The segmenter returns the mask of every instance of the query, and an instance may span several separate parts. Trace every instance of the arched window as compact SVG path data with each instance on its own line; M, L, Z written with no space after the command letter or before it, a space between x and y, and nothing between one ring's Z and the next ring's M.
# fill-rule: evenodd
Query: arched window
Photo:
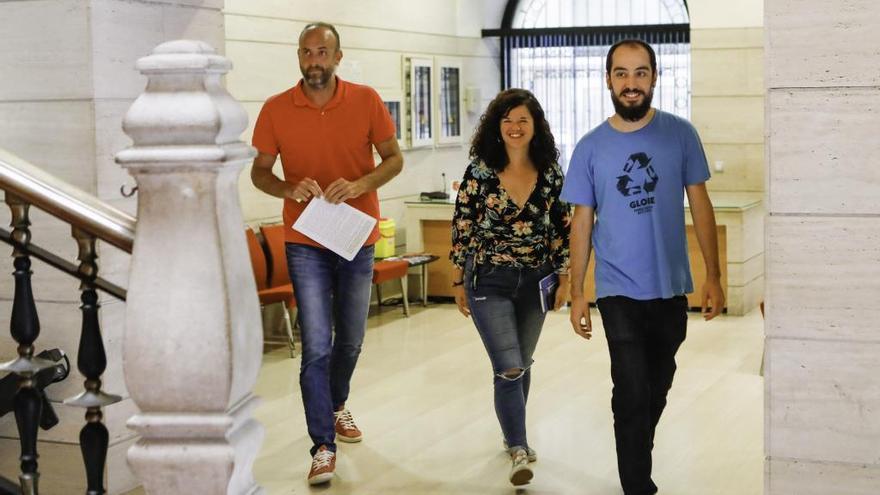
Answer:
M543 105L561 153L561 165L565 168L579 138L615 112L605 83L605 58L610 45L624 38L638 38L650 43L657 53L658 80L654 93L653 106L686 118L690 118L690 30L686 0L509 0L500 30L483 30L483 36L501 36L502 88L519 87L531 90Z
M625 26L679 24L687 24L689 19L686 2L681 0L521 0L513 4L513 17L510 27L522 29L568 27Z

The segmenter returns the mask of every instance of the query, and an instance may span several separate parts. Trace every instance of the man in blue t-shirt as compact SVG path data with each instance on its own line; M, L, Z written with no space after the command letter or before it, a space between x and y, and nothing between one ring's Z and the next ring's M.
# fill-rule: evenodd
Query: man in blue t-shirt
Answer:
M576 333L589 340L591 333L590 312L582 290L592 245L596 255L596 298L608 341L613 385L612 405L620 481L626 495L654 494L658 490L651 477L653 437L676 369L675 355L686 334L687 308L686 294L693 291L687 252L683 205L686 192L708 275L702 293L704 319L713 319L724 308L724 294L721 286L715 217L704 183L710 176L701 142L693 126L683 118L650 107L657 76L654 49L640 40L624 40L610 47L606 62L606 81L617 113L581 139L572 155L561 198L576 205L571 230L571 323Z

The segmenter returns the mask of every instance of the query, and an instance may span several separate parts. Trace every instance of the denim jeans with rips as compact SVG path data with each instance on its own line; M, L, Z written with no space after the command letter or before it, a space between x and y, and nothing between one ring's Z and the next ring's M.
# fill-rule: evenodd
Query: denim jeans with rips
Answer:
M538 286L539 280L553 271L553 267L548 264L538 268L519 268L511 266L488 264L474 265L470 258L466 263L464 273L465 291L472 318L489 356L493 371L494 399L495 409L505 440L510 448L528 448L526 433L526 405L529 393L532 359L546 315L541 309L540 294ZM511 370L522 371L511 376L506 372Z

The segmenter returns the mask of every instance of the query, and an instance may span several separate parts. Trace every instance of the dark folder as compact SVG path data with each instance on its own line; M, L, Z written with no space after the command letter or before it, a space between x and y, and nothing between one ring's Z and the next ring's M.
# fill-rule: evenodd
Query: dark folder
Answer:
M546 312L554 307L555 295L559 285L559 278L558 274L554 272L541 279L538 284L539 288L541 305L542 312Z

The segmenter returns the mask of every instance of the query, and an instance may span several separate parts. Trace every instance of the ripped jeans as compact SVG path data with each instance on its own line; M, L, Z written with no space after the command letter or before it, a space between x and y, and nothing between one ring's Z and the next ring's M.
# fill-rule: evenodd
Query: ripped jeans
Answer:
M552 265L546 264L539 268L520 268L502 265L482 264L474 268L472 258L466 262L464 275L465 291L473 320L490 358L494 377L494 401L496 413L505 439L510 448L528 448L526 433L526 404L529 392L532 358L545 318L539 298L538 281L553 271Z

